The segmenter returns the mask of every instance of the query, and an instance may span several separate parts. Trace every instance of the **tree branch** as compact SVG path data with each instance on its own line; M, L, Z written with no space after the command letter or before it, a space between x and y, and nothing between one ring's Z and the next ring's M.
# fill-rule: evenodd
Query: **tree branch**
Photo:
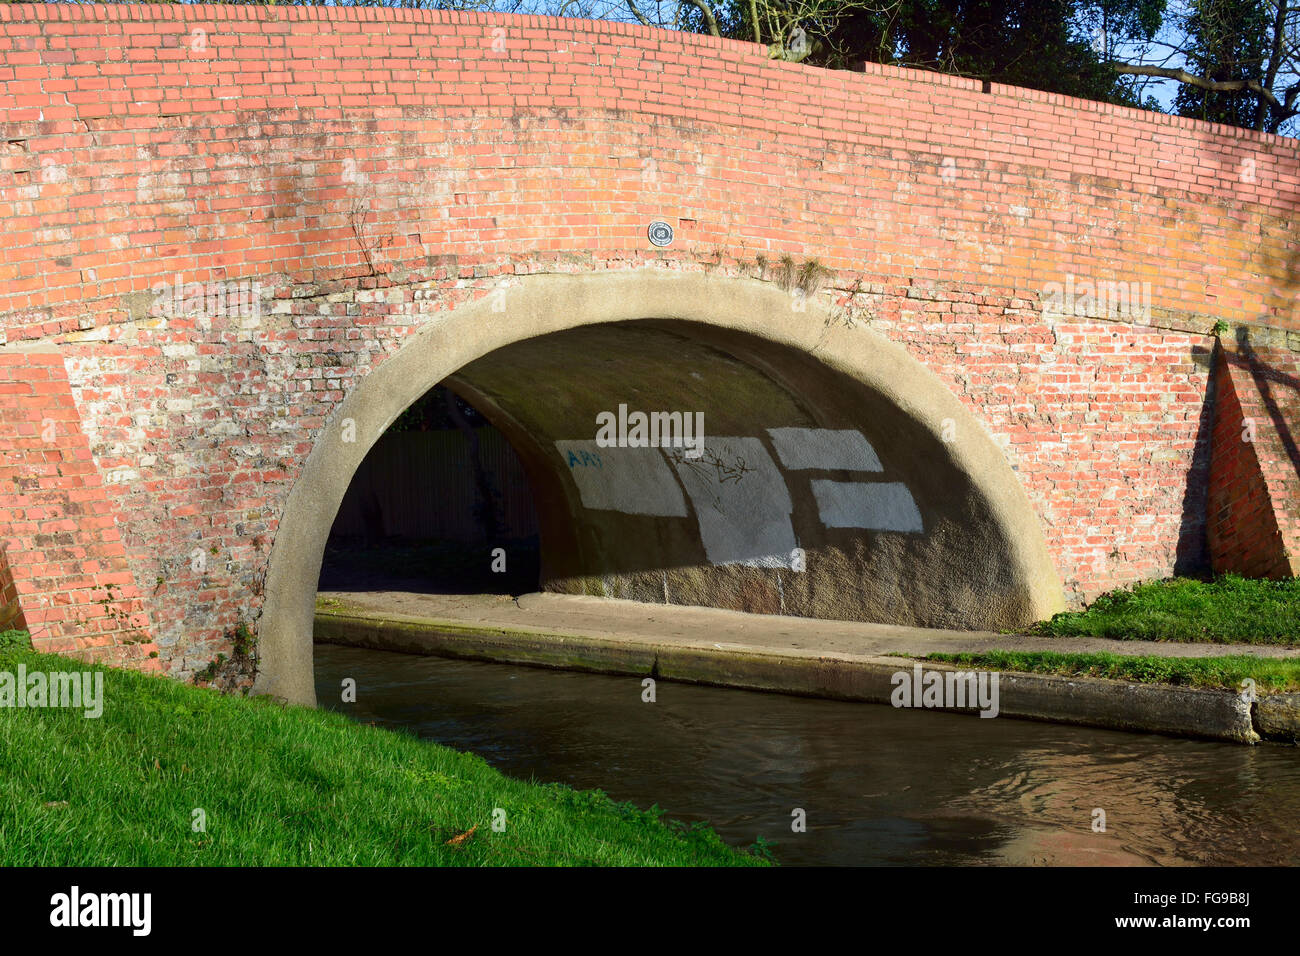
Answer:
M1277 0L1276 7L1276 14L1273 26L1273 43L1269 58L1269 63L1265 77L1264 87L1272 89L1279 69L1282 52L1282 42L1286 24L1287 0ZM1255 128L1260 131L1264 130L1266 115L1265 104L1262 99L1257 103Z
M1254 93L1276 110L1283 114L1283 120L1300 112L1294 109L1294 99L1288 95L1288 102L1283 104L1271 91L1267 89L1256 79L1245 79L1216 81L1192 74L1180 68L1163 67L1119 62L1110 62L1109 66L1121 75L1151 76L1169 79L1209 91L1235 92L1245 90Z
M701 12L704 18L709 32L715 37L720 37L720 32L717 20L712 10L704 0L684 0L698 8Z
M636 4L635 0L626 0L627 5L632 13L641 24L648 26L653 26L650 20L645 17Z

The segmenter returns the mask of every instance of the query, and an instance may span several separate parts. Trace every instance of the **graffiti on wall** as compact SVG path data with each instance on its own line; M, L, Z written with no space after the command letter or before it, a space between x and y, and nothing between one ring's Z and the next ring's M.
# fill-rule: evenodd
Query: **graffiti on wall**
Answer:
M687 457L680 448L599 448L594 440L559 440L554 444L567 465L584 508L636 515L687 517L689 499L708 560L715 565L738 564L755 567L792 568L798 546L791 518L794 508L790 488L794 472L831 470L861 472L866 480L849 481L812 478L808 485L823 527L915 534L924 533L923 516L906 484L875 479L884 469L876 450L859 431L804 428L775 428L766 430L779 464L759 437L707 437L699 457Z

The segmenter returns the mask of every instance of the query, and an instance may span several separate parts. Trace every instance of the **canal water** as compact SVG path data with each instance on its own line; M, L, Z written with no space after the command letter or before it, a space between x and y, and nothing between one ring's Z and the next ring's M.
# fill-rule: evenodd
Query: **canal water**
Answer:
M659 806L678 819L708 821L730 844L746 846L763 836L783 864L987 865L1253 865L1300 864L1300 748L1274 745L1252 747L1116 732L658 682L655 703L642 702L642 680L316 645L316 674L319 704L381 726L404 727L431 741L478 754L509 776L603 790L616 800ZM357 703L340 703L341 680L357 680ZM806 816L806 832L792 832L796 809ZM1093 828L1104 811L1104 833Z

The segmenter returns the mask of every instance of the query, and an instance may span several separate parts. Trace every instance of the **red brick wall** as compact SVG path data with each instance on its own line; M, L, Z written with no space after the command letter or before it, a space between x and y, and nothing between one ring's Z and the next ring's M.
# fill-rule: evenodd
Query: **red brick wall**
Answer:
M413 270L430 254L490 261L526 250L643 252L645 221L655 215L686 219L677 247L705 253L713 247L810 255L847 274L926 284L975 284L1033 295L1066 274L1151 281L1157 312L1296 323L1295 205L1300 183L1294 140L1034 92L880 66L858 75L772 62L754 45L616 24L407 10L122 4L0 7L0 105L7 128L2 170L8 193L0 306L12 341L121 320L120 299L178 271L188 278L287 274L306 280L335 277L364 267L347 214L352 197L370 203L374 231L394 238L388 257Z
M0 579L6 600L11 589L24 612L22 626L30 630L35 649L63 653L78 651L93 659L157 669L157 647L151 642L149 621L115 526L113 509L106 497L80 425L59 354L0 353L0 548L13 580Z
M1209 328L1217 318L1296 330L1300 261L1295 212L1300 176L1296 141L1011 88L886 67L844 74L768 61L758 46L617 24L372 8L0 5L0 331L6 343L57 347L102 494L167 666L184 674L212 656L235 620L257 618L265 561L283 503L316 433L346 390L433 313L517 273L656 267L764 275L758 257L816 259L835 272L825 296L877 331L903 343L952 387L1004 446L1038 511L1072 601L1122 582L1166 574L1204 558ZM1045 317L1044 290L1068 278L1151 283L1149 316ZM181 282L258 281L262 314L205 319L173 314L154 292L178 276ZM644 233L655 217L678 227L673 247L654 251Z
M8 560L2 546L0 546L0 632L16 629L24 630L28 627L22 608L15 579L9 567Z
M1214 571L1280 579L1300 573L1300 437L1300 355L1283 349L1251 347L1248 343L1219 350L1216 367L1217 397L1209 504L1209 545Z

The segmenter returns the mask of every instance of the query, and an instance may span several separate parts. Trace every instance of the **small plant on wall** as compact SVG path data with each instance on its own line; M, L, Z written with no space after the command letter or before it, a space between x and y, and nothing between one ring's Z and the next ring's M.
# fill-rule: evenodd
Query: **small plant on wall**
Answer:
M242 621L225 634L231 645L231 655L220 654L204 668L194 675L195 684L211 686L225 693L234 693L246 695L252 686L257 670L256 638L248 624Z

